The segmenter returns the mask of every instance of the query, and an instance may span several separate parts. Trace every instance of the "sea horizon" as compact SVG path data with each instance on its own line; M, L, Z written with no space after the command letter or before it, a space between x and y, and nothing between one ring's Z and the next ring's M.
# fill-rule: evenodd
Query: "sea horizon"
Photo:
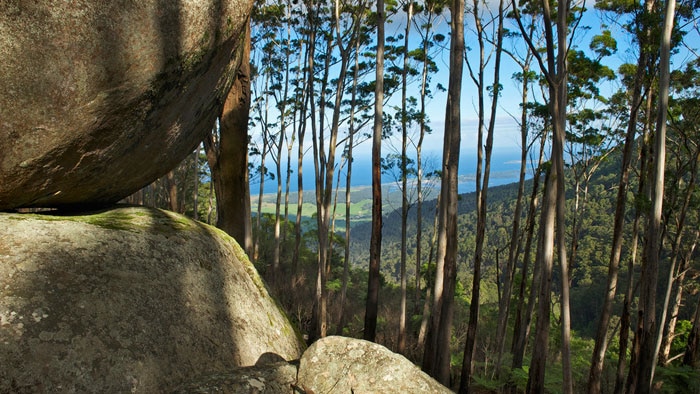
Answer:
M488 183L490 187L503 185L518 182L520 167L520 153L517 149L507 151L499 151L492 154L490 179ZM474 192L476 188L476 155L461 155L459 169L459 183L458 190L460 194ZM360 187L371 186L371 157L360 156L353 159L351 187ZM314 178L314 169L313 162L305 162L303 169L303 180L304 190L314 190L315 185ZM277 179L265 179L263 194L274 194L277 190ZM382 184L390 186L392 183L398 185L396 178L390 173L382 173ZM290 192L297 192L296 164L292 163L294 174L291 175ZM340 170L340 187L344 188L346 184L347 163ZM429 163L438 163L438 155L431 153L426 155ZM251 194L257 194L259 190L259 182L253 181L251 185ZM437 170L436 165L427 164L424 169L424 174ZM532 178L532 169L528 166L527 180ZM338 165L334 176L334 183L338 181ZM286 179L282 178L282 187L284 192Z

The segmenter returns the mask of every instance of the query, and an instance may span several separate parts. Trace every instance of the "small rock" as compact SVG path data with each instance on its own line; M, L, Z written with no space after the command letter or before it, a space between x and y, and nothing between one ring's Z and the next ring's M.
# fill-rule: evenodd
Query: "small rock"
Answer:
M336 336L330 336L315 342L304 353L300 361L298 384L307 392L322 393L450 393L452 392L433 379L404 357L378 344L362 340Z

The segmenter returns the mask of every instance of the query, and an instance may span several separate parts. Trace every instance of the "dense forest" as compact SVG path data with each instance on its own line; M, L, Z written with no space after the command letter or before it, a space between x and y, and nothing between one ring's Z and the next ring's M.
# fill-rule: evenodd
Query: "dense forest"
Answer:
M289 314L310 341L333 333L376 341L409 358L442 383L460 392L578 392L601 393L699 392L700 263L696 247L700 233L698 169L700 162L700 12L698 0L599 0L595 2L495 1L295 0L256 3L248 32L247 63L240 70L222 115L209 136L180 166L127 200L174 210L223 228L241 243ZM499 133L505 123L513 126L520 161L516 183L492 187L493 155L506 137ZM462 158L476 162L474 193L459 193ZM355 158L371 162L371 174L361 188L353 181ZM442 152L437 165L429 161L426 144L439 140Z

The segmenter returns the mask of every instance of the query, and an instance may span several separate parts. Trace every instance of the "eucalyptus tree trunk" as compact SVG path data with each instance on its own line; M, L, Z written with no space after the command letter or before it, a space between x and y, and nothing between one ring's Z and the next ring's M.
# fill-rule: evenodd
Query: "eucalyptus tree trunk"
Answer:
M327 261L331 262L333 251L333 238L336 233L336 226L338 199L340 191L340 183L342 172L345 167L345 165L349 163L348 157L343 156L339 165L337 169L337 176L335 184L334 195L332 199L333 207L331 213L330 225L330 229L329 233L331 238L330 247L328 253ZM330 274L330 264L327 264L327 270L329 276Z
M193 216L192 216L194 220L199 220L198 209L199 187L200 183L199 174L199 159L200 149L201 143L197 145L193 154Z
M566 59L568 51L568 21L570 2L559 2L556 12L556 21L552 20L552 13L549 1L542 1L542 14L545 32L546 48L546 64L526 32L518 12L517 5L513 2L516 13L516 20L527 43L535 56L546 79L549 90L549 107L553 129L551 153L552 173L545 190L542 221L539 225L543 227L542 238L542 272L535 338L527 388L528 393L544 393L546 362L549 338L551 287L552 270L554 261L555 228L558 255L561 272L561 323L562 389L564 393L571 393L573 389L570 355L570 338L569 281L565 234L565 197L563 149L565 144L567 104L567 74ZM556 43L553 28L553 24L556 28Z
M248 123L251 99L250 84L250 25L246 29L242 60L232 87L227 96L220 119L219 135L217 139L211 132L204 141L204 146L212 177L212 183L216 197L217 226L234 238L251 258L253 257L253 241L248 164Z
M422 264L423 220L422 216L424 195L423 194L423 173L422 152L425 133L425 94L427 74L426 66L424 65L421 83L421 105L420 114L419 137L416 146L416 231L415 240L416 244L415 257L414 314L419 314L421 294L421 274Z
M473 11L480 47L480 63L478 75L479 101L479 125L477 153L476 196L477 200L477 229L474 259L474 266L469 319L467 331L459 391L461 393L468 393L473 371L473 360L475 351L479 316L480 298L481 266L483 259L487 213L488 192L493 141L498 100L500 93L500 70L503 38L504 0L500 0L497 18L498 20L495 48L495 59L489 124L484 148L485 152L483 177L481 173L482 159L482 144L485 108L484 97L487 93L484 84L484 46L483 29L479 12L478 1L474 1Z
M359 76L359 58L360 40L357 40L355 47L355 61L353 73L349 120L349 125L347 147L346 153L348 160L346 178L345 203L345 238L344 259L343 274L341 288L340 311L338 319L338 325L336 333L340 336L346 323L346 316L345 307L349 277L350 258L351 223L351 186L353 163L354 136L356 131L354 119L355 115Z
M168 209L173 212L178 212L179 209L177 183L175 175L175 170L170 170L166 175L166 180L168 196Z
M317 103L315 95L315 84L312 84L310 89L312 144L314 163L314 174L317 230L317 239L318 243L316 256L317 264L317 273L312 316L310 342L326 336L327 323L326 284L326 262L328 243L327 225L324 225L326 215L324 201L325 172L327 168L327 160L325 150L325 119L326 95L330 69L333 35L325 32L325 39L326 47L320 82L320 91L318 99L318 125L317 121ZM310 9L316 9L313 0L309 2ZM311 69L313 74L315 70Z
M274 241L272 257L272 262L273 280L277 280L277 273L279 272L280 258L281 232L281 216L282 194L282 177L281 168L283 147L284 143L286 130L285 123L285 117L283 113L280 118L281 127L279 133L276 143L275 165L276 169L276 197L274 223ZM286 96L286 87L284 95Z
M522 368L525 351L530 331L531 322L538 294L537 287L540 282L541 274L541 248L537 246L530 291L527 297L527 305L525 302L531 256L533 238L539 245L542 229L540 225L537 236L535 233L535 224L539 203L538 198L540 181L544 167L544 150L547 133L543 131L541 135L538 162L533 179L533 183L525 228L526 239L524 248L523 261L521 272L521 280L518 292L518 301L514 323L511 351L513 355L512 369ZM547 169L545 183L546 184L551 172ZM515 387L511 385L511 391L515 393Z
M430 327L423 360L423 369L444 385L450 386L450 344L453 314L457 259L458 173L461 136L460 110L464 47L464 0L452 0L449 4L451 17L450 26L451 33L450 48L450 67L443 148L443 165L438 233L437 268L433 308Z
M515 263L520 251L522 233L521 228L521 222L523 211L523 201L525 193L525 179L527 171L528 141L527 110L526 106L528 97L530 79L528 75L530 61L526 60L531 57L530 52L522 65L523 75L522 85L521 116L520 120L521 148L518 190L514 210L513 219L506 270L504 274L505 278L504 291L499 304L499 311L496 335L496 343L497 357L495 371L497 377L501 376L502 357L505 351L506 331L511 302L514 276L516 271ZM522 293L518 299L520 303L524 302L524 284L527 278L527 262L523 260L523 275L521 281L521 286ZM515 315L519 314L523 311L519 309ZM539 181L534 179L533 184ZM512 340L515 341L515 335Z
M434 3L426 4L427 8L427 21L422 25L421 34L422 49L424 52L422 60L422 65L420 89L420 100L419 133L418 141L416 145L416 238L416 264L415 287L415 314L420 313L421 285L422 254L423 232L423 219L422 214L423 210L424 194L423 183L424 179L423 144L429 129L427 119L426 107L429 89L428 85L431 59L429 55L429 51L432 35L429 33L434 29L432 25L435 17L434 8ZM425 335L428 312L423 314L423 317L419 331L419 348L422 346ZM425 305L430 297L426 295L426 301ZM429 310L429 304L427 304Z
M630 256L627 263L627 274L628 280L621 315L618 361L614 393L621 394L626 388L633 391L632 387L636 379L635 366L639 351L638 346L633 345L631 350L630 369L625 383L625 372L629 346L629 334L632 328L631 311L636 285L634 281L635 270L638 254L639 238L642 214L642 207L636 203L632 228L630 251ZM647 198L649 194L647 184L649 145L649 131L651 127L651 121L652 94L647 94L646 105L646 110L648 120L644 125L642 133L639 160L639 180L637 196Z
M657 332L656 343L657 362L663 366L668 366L671 346L674 336L677 316L682 300L683 286L683 282L687 266L683 257L680 265L678 263L683 236L685 229L685 222L692 192L687 189L694 188L694 176L689 183L685 193L684 200L677 219L676 232L671 250L671 258L661 316L659 320L659 328ZM672 297L675 301L671 304Z
M606 292L597 329L589 374L588 387L589 394L598 394L601 389L600 384L604 361L608 343L608 330L611 314L613 301L616 293L620 260L624 233L624 222L630 166L632 158L634 142L637 130L637 121L642 99L641 93L648 60L648 55L646 51L640 49L630 103L630 112L623 150L615 212L611 252L608 269ZM654 0L646 0L644 9L648 15ZM646 27L646 36L649 37L649 27Z
M434 297L432 295L432 289L434 288L434 284L426 277L426 294L423 305L421 324L419 329L418 342L418 347L425 350L428 331L428 327L432 315L431 312L431 306L434 301ZM428 268L427 272L430 273L430 267L432 266L437 246L438 229L439 221L439 214L441 195L438 195L436 202L435 212L432 229L432 234L427 262ZM422 361L423 369L425 371L425 361ZM434 278L433 282L437 279L438 278Z
M561 279L561 352L562 356L563 392L569 394L573 393L573 380L571 366L570 341L570 321L569 291L570 281L566 245L566 204L564 162L563 154L565 142L567 114L567 74L566 59L568 51L568 27L569 3L564 1L558 3L557 18L557 38L556 75L554 79L554 85L550 85L550 92L556 99L550 98L553 117L552 161L556 176L556 237ZM553 61L549 61L550 69L552 69ZM548 4L545 0L542 4Z
M683 294L685 274L689 268L689 265L698 242L698 237L700 237L700 229L695 231L695 238L687 253L681 259L681 264L678 270L678 274L675 278L676 284L676 290L673 303L669 312L670 317L666 328L666 332L659 356L659 363L664 366L669 365L673 359L671 356L671 345L676 335L676 323L678 319L678 315L683 299Z
M301 223L303 211L303 194L304 190L303 179L303 162L305 154L305 145L304 147L307 123L307 108L313 105L313 97L315 57L316 33L316 11L313 7L313 1L310 1L312 7L307 14L307 26L309 33L306 42L305 59L306 67L301 67L303 70L303 80L307 81L305 87L302 91L301 108L299 116L299 123L297 132L298 136L297 163L297 209L295 217L295 235L294 248L292 260L293 272L292 285L295 286L300 256L300 251L302 235ZM313 128L315 120L312 115L311 122Z
M377 45L374 114L374 119L372 145L372 219L370 243L370 253L368 283L363 336L364 340L375 341L376 333L380 279L381 246L382 234L382 201L381 178L381 147L383 116L384 79L385 13L384 0L377 0Z
M265 109L263 110L259 102L257 106L262 120L262 149L260 155L261 159L259 170L260 181L259 184L255 230L253 238L253 251L252 260L255 261L258 259L259 255L260 238L262 230L261 224L262 214L262 207L264 191L264 186L266 175L266 160L269 153L270 145L269 141L271 137L269 127L269 96L265 94ZM268 91L269 83L269 76L266 76L264 91Z
M293 150L296 140L296 133L294 128L292 128L287 145L286 161L285 172L286 176L284 190L284 210L283 217L285 222L289 222L289 208L291 188L292 168L292 162ZM289 235L288 232L288 226L286 225L282 227L281 241L285 246ZM296 117L295 113L292 117Z
M289 86L290 64L291 38L291 33L289 27L289 23L287 23L287 38L285 44L286 48L281 48L284 53L284 79L281 99L277 100L277 107L280 113L279 118L280 125L279 134L276 143L276 156L275 160L277 179L277 183L274 225L274 239L272 269L273 273L273 280L276 281L279 272L281 245L281 217L282 193L283 189L282 182L282 173L281 169L283 148L287 139L287 109ZM287 170L285 178L289 179L289 173ZM289 14L289 7L286 7ZM286 222L286 215L283 220ZM287 18L290 17L288 13Z
M698 364L698 356L700 348L700 297L696 306L692 327L688 337L686 348L683 359L683 364L697 370Z
M297 116L300 112L300 104L303 100L304 94L302 93L302 100L296 99L296 95L299 91L298 86L299 77L302 73L303 63L306 59L302 56L297 56L296 79L294 86L292 87L295 97L291 102L291 129L287 138L286 155L286 166L285 171L286 177L285 181L284 212L283 216L286 225L282 228L281 240L286 246L289 235L288 232L289 227L286 223L290 223L289 216L289 210L292 168L292 163L293 149L296 142L297 120ZM292 45L291 38L292 34L291 27L291 18L292 0L287 0L287 33L288 38L287 43L289 49ZM287 75L286 79L289 80L289 70L287 67L286 71ZM293 281L294 270L290 276ZM294 264L291 265L294 269ZM288 83L286 82L286 89Z
M537 263L540 267L540 279L536 288L534 280L532 292L537 291L538 304L534 343L526 391L528 393L544 393L546 362L548 352L550 317L551 289L552 274L554 255L554 231L556 204L556 175L551 168L545 183L542 213L540 224L541 237L538 242Z
M335 42L340 54L340 60L338 76L336 81L334 103L330 129L327 143L324 142L323 126L319 127L321 131L318 147L313 150L321 153L318 162L318 167L321 171L317 171L316 184L318 235L319 246L318 251L317 313L318 320L316 326L319 337L325 337L327 333L327 304L328 298L326 286L327 278L330 268L330 258L332 250L330 227L332 194L336 151L337 147L343 96L345 89L348 65L349 64L351 43L343 43L340 30L340 22L341 8L338 0L336 0L334 22L337 36ZM359 33L360 18L354 18L353 31L353 38ZM330 63L331 42L333 38L329 37L328 42L327 68ZM315 138L313 144L317 144ZM327 155L324 153L327 148Z
M406 105L407 101L407 75L409 67L409 40L413 15L413 1L409 1L407 6L406 25L404 36L403 61L403 67L401 75L402 83L401 120L401 129L402 133L401 146L401 190L402 194L401 217L401 240L400 263L400 289L401 293L399 323L398 341L398 345L397 349L399 353L405 354L406 348L407 302L407 279L406 275L407 253L407 226L409 206L408 196L407 181L408 159L407 155L408 137L408 117Z
M635 335L635 340L640 344L640 356L637 364L635 392L643 394L651 392L656 358L655 334L657 329L655 309L656 305L656 288L658 280L658 269L662 227L662 215L664 191L665 153L666 126L670 79L670 60L671 38L674 24L676 0L669 0L666 4L666 10L660 48L659 81L656 128L655 133L654 156L651 182L652 186L652 206L649 219L640 282L639 315L642 323Z

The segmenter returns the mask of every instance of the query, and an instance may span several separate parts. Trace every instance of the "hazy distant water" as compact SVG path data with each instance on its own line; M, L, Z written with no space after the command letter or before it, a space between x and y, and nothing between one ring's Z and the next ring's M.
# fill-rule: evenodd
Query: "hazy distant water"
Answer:
M520 168L520 152L516 150L501 151L493 151L491 169L490 186L495 186L517 182ZM475 188L476 158L475 152L469 152L461 155L459 168L460 178L459 193L473 192ZM366 186L371 185L371 158L367 156L355 157L353 162L351 186ZM312 191L314 187L314 168L313 163L310 159L304 166L303 180L304 190ZM423 173L435 170L440 168L441 155L427 153L428 161ZM275 193L277 188L277 180L266 179L264 186L264 193ZM291 177L290 191L297 191L297 183L296 164L292 163L294 172ZM383 183L395 183L395 178L390 174L383 174L382 179ZM342 169L340 184L344 188L347 169L347 164ZM259 183L255 180L251 185L251 193L256 194L259 189ZM528 178L532 177L530 168L528 166ZM337 179L337 171L334 176L334 183ZM283 177L283 192L285 179Z

